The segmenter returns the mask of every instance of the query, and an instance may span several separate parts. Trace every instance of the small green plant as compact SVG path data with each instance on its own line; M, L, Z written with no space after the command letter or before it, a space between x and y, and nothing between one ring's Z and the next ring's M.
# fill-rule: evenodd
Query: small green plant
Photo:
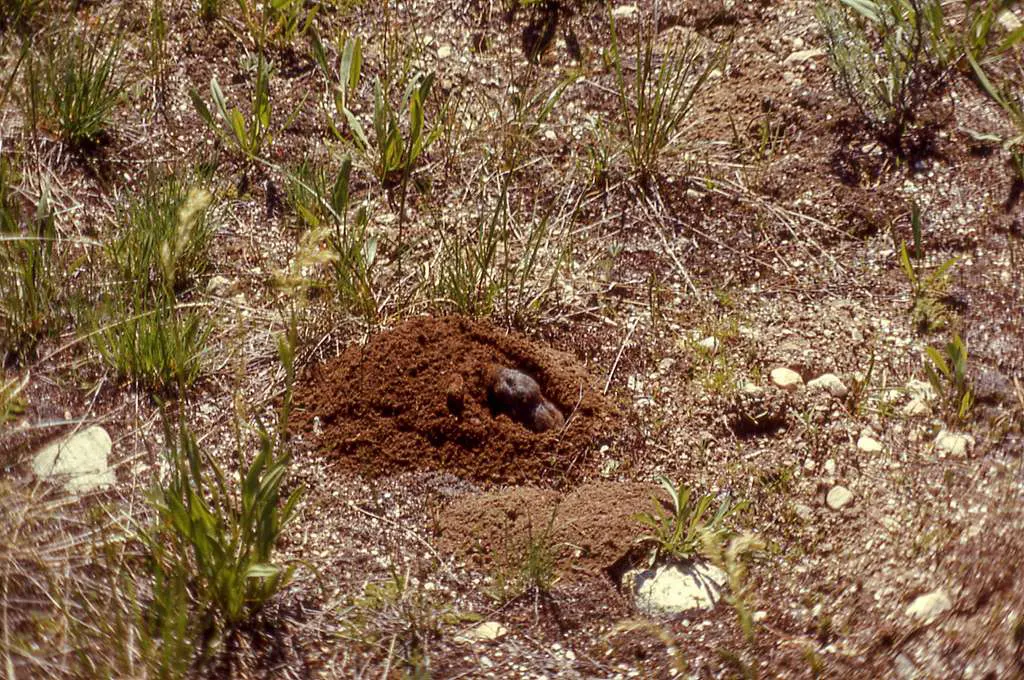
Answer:
M714 554L733 533L724 523L727 518L747 508L749 502L743 501L734 504L729 496L721 500L714 514L707 518L708 511L715 499L713 495L703 495L691 502L692 491L680 482L678 486L662 475L658 481L669 496L670 505L652 498L653 512L636 514L635 518L651 532L637 541L649 547L648 565L653 566L659 559L666 558L682 560L691 559L698 554L709 553Z
M375 285L375 267L377 260L377 238L369 231L369 213L363 204L352 213L349 186L352 164L350 157L345 156L333 181L329 180L324 170L303 163L293 176L289 185L289 199L299 218L309 228L303 235L289 270L278 282L286 289L314 285L303 272L308 268L326 264L331 266L333 290L343 310L357 314L369 323L376 321L380 312Z
M12 357L25 357L31 353L40 338L53 331L60 316L62 275L56 251L57 237L48 191L45 187L36 204L34 215L28 220L23 215L19 198L14 192L13 175L5 160L0 160L0 354L5 362Z
M637 31L634 75L630 82L626 76L626 58L622 54L613 15L611 19L611 42L608 57L615 76L616 93L624 128L623 133L629 158L643 185L656 175L662 156L677 143L686 128L685 124L700 92L707 83L713 71L725 62L725 49L707 52L698 38L689 38L685 42L659 47L651 32Z
M239 109L229 106L216 77L211 78L210 87L210 94L220 122L214 116L196 89L189 90L194 107L204 123L220 137L223 142L239 151L247 160L252 161L259 158L264 148L272 142L271 125L272 109L270 95L270 85L271 69L261 52L256 62L252 101L247 115Z
M961 421L966 420L974 404L974 393L968 374L968 348L959 335L954 335L942 351L930 346L925 349L929 361L924 367L929 383L946 406L948 411L953 418Z
M498 568L495 574L495 584L493 595L499 602L507 602L528 593L538 597L549 592L558 580L556 569L557 563L556 547L552 540L553 529L556 517L553 511L542 531L537 532L531 521L527 524L525 541L514 540L514 545L507 546L505 554L497 557Z
M1009 68L1010 72L1001 71L1001 77L996 77L994 66L983 67L980 56L968 51L967 58L979 83L984 91L1002 108L1009 118L1014 130L1010 135L1003 137L989 133L972 133L975 137L999 143L1009 154L1012 165L1019 179L1024 180L1024 84L1024 66L1019 55ZM1017 28L1004 42L999 51L1008 51L1016 49L1018 44L1024 43L1024 30Z
M197 380L202 371L205 346L212 329L208 314L202 310L193 308L178 308L173 299L160 294L153 300L136 296L127 301L116 297L116 293L100 307L97 314L96 329L90 336L94 346L104 360L120 377L160 393L182 393Z
M247 462L239 433L237 477L233 484L211 455L204 454L186 423L180 421L176 428L165 422L166 454L171 473L169 483L154 490L151 500L159 521L144 535L153 557L158 587L156 592L166 597L165 604L175 605L181 601L180 583L187 583L191 597L190 614L199 640L207 643L236 628L279 592L292 578L296 565L282 565L273 558L277 544L292 519L303 489L297 488L285 497L282 492L291 460L285 441L294 372L294 332L289 339L279 339L279 355L286 371L286 388L276 431L269 432L260 424L257 431L260 449L252 460ZM164 607L163 615L175 615Z
M14 378L10 380L0 379L0 426L4 426L23 413L28 402L21 394L30 379L27 372L22 379Z
M349 39L342 43L338 74L332 75L323 46L317 41L314 45L314 55L325 74L334 81L333 88L335 114L345 120L345 124L357 149L368 162L374 174L385 188L393 188L407 183L418 159L441 132L437 129L428 132L425 127L425 108L435 77L433 73L415 73L407 80L399 105L393 105L389 95L389 83L377 78L374 83L373 134L372 139L349 105L350 94L357 90L361 76L362 60L361 40ZM337 137L342 138L341 130L330 117L329 124ZM408 111L408 119L403 123L400 111Z
M249 0L237 0L243 22L259 49L267 45L272 45L282 48L289 48L295 40L308 32L320 8L320 3L303 0L270 0L260 3Z
M572 242L563 231L552 227L555 221L550 213L536 216L524 230L515 230L509 223L506 200L512 173L505 173L500 193L489 213L479 215L466 231L442 221L435 227L441 245L434 260L424 268L424 282L436 304L469 315L486 316L501 308L509 322L520 323L537 314L551 297L562 271L568 268L571 260Z
M915 327L921 332L933 332L946 326L949 321L949 310L941 300L948 286L948 275L950 270L956 263L956 258L949 258L932 271L926 274L918 267L914 266L905 242L901 242L899 258L900 265L911 287L911 316ZM920 234L920 223L916 206L913 219L917 258L921 259Z
M191 186L172 176L151 181L138 198L118 210L118 221L122 225L120 234L108 245L108 256L113 266L116 285L122 289L132 289L147 297L159 292L171 295L189 288L209 267L208 248L215 230L215 225L208 215L213 196L200 186Z
M385 653L388 667L395 665L400 677L413 678L426 678L431 676L430 669L432 646L441 636L445 627L480 619L479 615L459 612L439 597L437 591L424 588L422 582L412 577L408 568L404 573L392 568L391 577L385 580L366 583L360 596L354 597L342 624L342 638L351 646L359 648L382 661Z
M908 127L914 124L921 105L941 87L948 74L949 61L953 58L941 0L842 0L838 2L821 0L817 3L816 16L824 34L837 89L857 108L862 118L875 127L880 137L887 142L898 144Z
M42 43L26 67L27 116L34 125L42 124L53 128L65 141L74 146L80 146L100 141L110 122L111 114L119 102L124 89L124 80L116 78L115 71L121 55L121 40L116 36L106 48L87 39L77 32L52 37ZM102 37L108 32L102 29L96 33Z
M434 78L433 73L416 75L408 84L399 107L394 108L384 94L383 86L378 79L374 86L373 144L354 114L346 109L345 116L357 147L362 154L371 159L373 171L384 187L389 188L405 183L420 156L437 136L437 130L427 133L424 128L424 109ZM409 116L405 130L397 113L400 110L408 110Z

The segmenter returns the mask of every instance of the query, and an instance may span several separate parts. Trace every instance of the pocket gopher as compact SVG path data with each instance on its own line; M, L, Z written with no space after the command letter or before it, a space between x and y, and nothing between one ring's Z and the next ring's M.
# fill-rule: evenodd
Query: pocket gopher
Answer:
M564 426L564 417L557 407L542 394L539 384L531 377L519 370L492 364L488 369L485 378L489 402L494 411L504 413L514 420L522 424L532 431L538 433Z

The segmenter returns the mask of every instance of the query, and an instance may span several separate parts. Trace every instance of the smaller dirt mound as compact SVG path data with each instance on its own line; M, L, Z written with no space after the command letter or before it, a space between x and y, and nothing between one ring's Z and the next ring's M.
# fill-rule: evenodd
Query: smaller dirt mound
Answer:
M413 469L440 469L475 481L549 483L576 478L588 468L588 459L615 430L617 416L575 359L515 335L507 335L490 325L460 317L420 317L371 338L365 346L351 346L339 357L313 368L296 389L293 426L321 452L365 474L378 475ZM535 380L545 400L565 417L565 425L536 433L495 406L493 390L488 389L497 366L515 369Z
M516 560L521 560L530 539L543 542L552 552L562 577L568 579L606 577L608 570L630 553L636 540L647 531L635 518L635 514L651 510L653 498L665 498L664 492L655 485L640 483L597 482L582 485L566 495L553 491L527 487L465 496L456 500L441 512L437 523L440 531L439 547L446 552L457 554L478 568L489 569L513 567Z

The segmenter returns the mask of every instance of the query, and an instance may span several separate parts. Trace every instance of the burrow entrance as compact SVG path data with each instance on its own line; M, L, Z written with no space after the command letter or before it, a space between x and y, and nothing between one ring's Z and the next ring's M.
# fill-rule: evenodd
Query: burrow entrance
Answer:
M375 476L409 470L443 470L468 479L485 482L551 484L578 478L589 470L602 443L611 440L619 418L575 358L501 331L487 323L453 317L418 317L372 337L366 345L349 347L339 357L312 368L296 388L293 427L321 453L360 473ZM534 379L544 401L539 427L521 413L526 408L515 404L505 408L494 399L495 366L515 369ZM565 420L546 417L552 405Z

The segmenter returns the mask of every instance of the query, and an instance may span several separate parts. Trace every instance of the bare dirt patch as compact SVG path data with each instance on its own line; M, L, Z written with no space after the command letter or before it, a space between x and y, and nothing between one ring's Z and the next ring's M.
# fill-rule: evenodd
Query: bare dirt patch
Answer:
M455 553L477 567L491 568L504 566L501 560L520 555L529 540L541 541L548 545L557 561L561 576L570 580L604 578L608 569L630 551L638 534L638 524L633 515L651 508L651 498L657 495L657 486L642 483L596 482L583 485L564 495L548 490L525 487L467 496L457 499L442 512L439 519L439 546L443 551Z
M335 359L313 368L296 392L296 427L320 452L337 460L343 466L376 476L409 469L439 469L476 481L554 483L582 474L603 441L610 440L616 428L617 415L592 383L584 368L569 356L538 345L516 335L507 335L491 325L459 317L416 318L371 338L365 346L352 346ZM535 378L545 396L567 417L565 427L537 434L494 407L488 397L487 379L495 364L515 368Z

